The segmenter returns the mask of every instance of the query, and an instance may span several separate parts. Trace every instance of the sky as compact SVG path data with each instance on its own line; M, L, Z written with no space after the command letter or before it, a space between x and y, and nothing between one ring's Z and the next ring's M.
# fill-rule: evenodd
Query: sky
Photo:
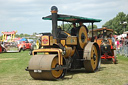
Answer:
M85 17L91 18L102 19L102 21L98 23L93 23L95 24L99 27L97 28L101 28L103 24L109 20L115 17L119 12L123 12L126 14L128 14L128 0L0 0L0 35L2 35L2 31L17 31L18 34L23 33L29 34L33 34L34 32L38 33L45 32L51 32L52 26L51 21L46 20L42 20L42 17L44 17L51 14L50 11L51 7L53 6L57 6L58 8L58 13L63 14L73 15Z

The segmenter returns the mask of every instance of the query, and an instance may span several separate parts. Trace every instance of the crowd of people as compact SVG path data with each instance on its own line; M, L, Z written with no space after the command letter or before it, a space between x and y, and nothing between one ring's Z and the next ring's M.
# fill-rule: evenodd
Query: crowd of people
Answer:
M124 39L124 37L121 37L121 39L115 38L115 44L117 52L117 54L124 55L128 57L128 33L127 35Z

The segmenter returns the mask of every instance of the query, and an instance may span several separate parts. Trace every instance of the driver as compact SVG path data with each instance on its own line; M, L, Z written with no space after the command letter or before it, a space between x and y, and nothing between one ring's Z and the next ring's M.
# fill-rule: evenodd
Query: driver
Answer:
M76 31L77 27L76 29L76 23L72 23L73 27L71 30L71 35L76 36L76 35L77 29Z

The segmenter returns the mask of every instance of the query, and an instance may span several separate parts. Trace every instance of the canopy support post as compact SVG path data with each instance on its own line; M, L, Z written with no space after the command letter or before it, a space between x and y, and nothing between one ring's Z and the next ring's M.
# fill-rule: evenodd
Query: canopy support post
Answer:
M93 31L93 23L95 22L92 22L92 35L91 42L94 42Z
M62 31L63 29L64 31L64 21L62 21L63 27Z

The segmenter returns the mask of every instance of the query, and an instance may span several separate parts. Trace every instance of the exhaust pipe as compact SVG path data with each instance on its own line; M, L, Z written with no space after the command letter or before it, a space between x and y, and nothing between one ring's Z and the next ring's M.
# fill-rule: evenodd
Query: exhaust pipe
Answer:
M52 21L52 34L54 39L58 38L57 37L58 32L57 25L57 19L58 15L57 17L58 8L56 6L52 6L51 9Z

